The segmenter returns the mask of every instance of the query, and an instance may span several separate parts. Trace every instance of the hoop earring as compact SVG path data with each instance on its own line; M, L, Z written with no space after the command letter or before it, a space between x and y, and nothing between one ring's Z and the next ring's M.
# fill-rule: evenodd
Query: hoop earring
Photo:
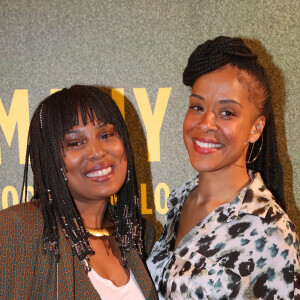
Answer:
M259 150L256 156L252 159L250 159L253 151L254 145L255 143L252 144L252 146L248 159L247 158L246 163L253 163L258 157L261 151L263 143L263 134L261 134L261 142ZM253 132L250 133L253 134Z

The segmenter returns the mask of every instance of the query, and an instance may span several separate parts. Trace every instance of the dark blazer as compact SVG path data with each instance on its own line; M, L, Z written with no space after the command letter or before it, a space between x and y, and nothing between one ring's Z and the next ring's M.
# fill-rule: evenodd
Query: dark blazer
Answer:
M61 228L59 228L59 249L61 256L57 266L52 253L43 251L43 220L39 201L34 201L10 207L0 212L0 299L94 299L101 299L99 295L94 288L77 256L73 256L70 245L63 234ZM155 289L147 270L135 249L131 249L128 265L135 277L138 284L146 299L157 299ZM146 226L145 231L145 250L148 255L154 243L154 230L152 226Z

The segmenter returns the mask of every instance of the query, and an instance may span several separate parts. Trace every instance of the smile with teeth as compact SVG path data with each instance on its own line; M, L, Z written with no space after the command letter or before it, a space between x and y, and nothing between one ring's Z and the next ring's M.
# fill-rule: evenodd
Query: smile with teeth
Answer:
M195 140L193 141L197 144L196 145L202 148L210 148L217 149L223 147L223 145L222 144L210 143L198 141L199 140Z
M95 177L99 177L104 176L108 174L112 171L112 167L110 167L96 171L86 174L86 176L91 178Z

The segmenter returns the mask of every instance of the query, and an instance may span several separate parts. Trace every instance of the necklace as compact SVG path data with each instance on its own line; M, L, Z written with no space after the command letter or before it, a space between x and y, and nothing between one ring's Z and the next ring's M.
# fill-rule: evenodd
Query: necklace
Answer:
M93 228L85 227L86 230L93 236L97 237L108 236L112 236L114 232L115 225L114 224L105 228Z

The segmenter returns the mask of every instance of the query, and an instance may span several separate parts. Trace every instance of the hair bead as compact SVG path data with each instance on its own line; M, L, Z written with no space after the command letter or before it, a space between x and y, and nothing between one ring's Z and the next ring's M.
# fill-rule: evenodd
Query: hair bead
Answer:
M89 243L89 233L84 229L84 225L68 189L64 172L65 166L62 155L64 148L63 141L66 134L79 122L78 114L80 110L82 121L85 125L89 120L93 123L112 124L122 142L127 158L128 169L127 176L123 186L116 195L118 199L114 205L109 205L109 210L116 224L115 233L115 239L120 242L120 249L124 265L126 265L129 246L142 247L142 241L132 235L132 227L138 223L138 230L141 230L141 216L137 199L137 185L133 155L125 122L114 100L99 88L91 86L75 85L68 89L64 89L49 96L37 108L31 120L28 138L22 190L22 194L25 189L25 201L27 201L27 192L29 157L31 158L31 165L34 177L34 198L40 199L42 206L42 211L44 222L44 247L50 249L55 255L56 259L59 259L59 246L57 220L58 220L64 234L69 240L73 250L88 271L89 265L88 255L95 254ZM20 201L24 200L21 195Z

